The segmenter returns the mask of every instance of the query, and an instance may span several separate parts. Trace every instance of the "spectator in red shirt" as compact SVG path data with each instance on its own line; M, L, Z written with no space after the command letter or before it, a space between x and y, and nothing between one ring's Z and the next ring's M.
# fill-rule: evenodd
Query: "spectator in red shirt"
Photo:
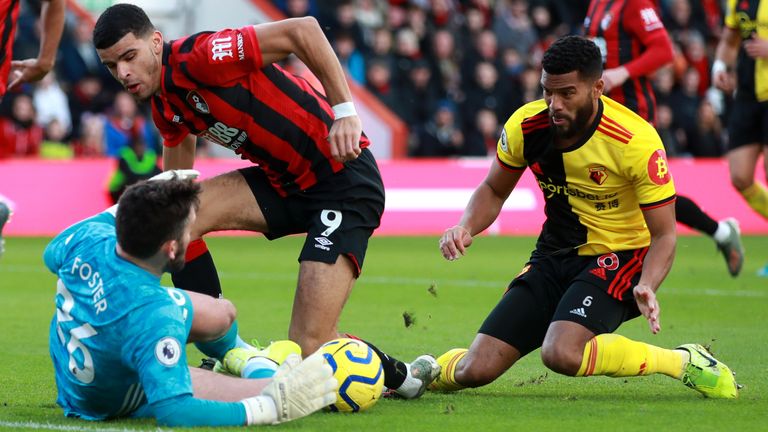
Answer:
M36 122L36 113L31 97L25 94L20 94L13 99L11 118L0 119L0 158L38 156L43 138L43 129Z

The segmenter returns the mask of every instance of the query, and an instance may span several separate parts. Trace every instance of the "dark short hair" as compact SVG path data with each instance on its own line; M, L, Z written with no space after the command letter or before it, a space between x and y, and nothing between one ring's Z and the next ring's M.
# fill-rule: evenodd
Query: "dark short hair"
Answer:
M547 74L552 74L559 75L577 71L581 79L587 79L596 80L600 78L603 70L602 65L602 56L598 47L589 39L579 36L565 36L554 42L545 52L542 61L542 67Z
M152 32L156 29L142 8L131 4L120 3L112 6L106 9L99 17L95 25L93 32L93 40L94 44L97 49L105 49L112 46L129 33L133 33L137 38L146 36L148 33Z
M163 243L169 240L180 239L187 223L190 209L199 207L200 185L191 180L174 180L163 181L143 181L128 187L119 200L116 218L116 230L118 243L123 250L132 256L143 259L148 258L157 253Z

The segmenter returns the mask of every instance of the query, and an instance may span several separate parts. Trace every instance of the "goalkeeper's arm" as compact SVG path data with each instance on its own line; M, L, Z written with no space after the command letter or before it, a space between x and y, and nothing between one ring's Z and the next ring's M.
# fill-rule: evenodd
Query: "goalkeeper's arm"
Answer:
M210 426L225 426L275 424L297 419L310 414L334 402L337 384L330 367L324 360L321 354L318 353L301 362L298 356L290 356L279 369L271 383L257 396L245 399L239 402L221 402L199 399L189 396L182 396L158 402L152 406L158 425L173 427Z

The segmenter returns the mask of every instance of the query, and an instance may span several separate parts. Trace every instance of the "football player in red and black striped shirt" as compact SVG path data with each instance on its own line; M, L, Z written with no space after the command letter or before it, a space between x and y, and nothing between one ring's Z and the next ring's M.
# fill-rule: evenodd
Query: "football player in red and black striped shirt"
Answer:
M209 232L223 230L245 230L263 232L269 240L296 233L306 233L306 241L299 257L300 271L288 337L300 344L305 356L315 351L321 344L337 337L338 318L363 265L368 239L378 225L384 209L384 191L381 177L356 113L343 70L315 18L307 17L214 32L203 32L169 42L157 31L141 8L120 3L107 9L99 18L94 29L94 41L100 57L116 79L138 99L151 99L154 120L164 138L164 169L192 168L195 154L195 136L206 138L253 162L253 166L203 181L200 208L193 230L185 270L173 275L174 284L185 289L220 296L221 290L213 261L201 237ZM418 397L439 370L433 358L422 360L412 368L377 351L384 362L385 385L405 397ZM319 79L326 93L322 95L305 80L286 72L276 63L294 53Z
M669 36L657 12L654 0L591 0L584 24L586 36L592 39L601 50L604 66L603 77L606 95L629 108L651 123L655 123L656 102L649 75L673 60L674 53ZM725 258L729 273L734 277L739 274L744 260L744 253L741 243L737 220L727 219L718 222L706 213L690 198L678 194L675 205L677 221L702 232L713 238Z

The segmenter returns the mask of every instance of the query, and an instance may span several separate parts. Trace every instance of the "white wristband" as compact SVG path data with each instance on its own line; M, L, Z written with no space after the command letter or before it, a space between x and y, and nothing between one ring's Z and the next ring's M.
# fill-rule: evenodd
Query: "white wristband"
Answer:
M334 114L334 118L337 120L345 117L356 116L357 114L353 102L344 102L333 106L332 109Z
M713 62L713 64L711 70L712 74L713 79L718 73L725 72L727 71L727 66L724 61L718 59Z
M246 425L257 425L272 424L277 421L277 410L274 400L268 396L256 396L251 398L243 399L241 402L244 406L246 414Z

